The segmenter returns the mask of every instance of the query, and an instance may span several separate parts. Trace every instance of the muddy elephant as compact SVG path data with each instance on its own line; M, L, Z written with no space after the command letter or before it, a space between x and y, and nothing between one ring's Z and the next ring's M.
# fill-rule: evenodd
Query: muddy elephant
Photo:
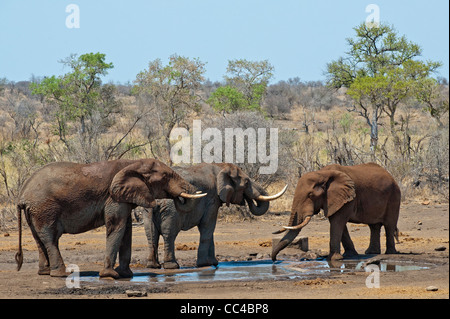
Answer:
M266 196L266 192L238 167L229 163L211 164L203 163L198 165L182 168L174 168L174 170L198 189L208 195L197 201L192 211L188 214L177 210L172 200L158 200L156 207L144 214L144 224L150 250L147 267L152 268L161 268L158 258L158 246L160 234L164 241L164 260L163 267L167 269L174 268L179 268L175 255L175 240L180 230L188 230L197 225L200 235L200 241L197 256L197 266L217 265L213 235L215 229L219 207L224 204L248 205L250 210L254 215L259 216L267 212L269 207L269 202L283 195L287 187L277 194L272 196Z
M132 272L129 267L131 255L131 210L137 206L152 207L156 198L171 198L179 210L189 212L197 199L207 194L193 194L196 189L163 163L153 159L144 159L140 160L122 160L106 161L89 164L79 164L67 162L50 163L34 173L24 184L20 192L17 206L19 233L19 248L16 258L19 271L23 262L21 239L21 212L23 211L39 250L39 275L64 276L68 275L58 247L58 240L63 233L78 234L106 224L106 250L104 267L100 272L100 277L132 277ZM119 254L119 266L113 270L118 252Z
M322 208L325 215L329 220L330 224L329 260L337 260L343 258L339 251L341 241L345 250L344 257L357 255L354 245L350 237L346 224L346 222L368 224L370 228L370 244L365 254L380 254L380 228L384 225L386 236L386 254L392 254L396 253L394 237L398 236L397 222L399 217L401 194L399 187L392 176L382 167L374 163L368 163L354 166L343 166L335 164L327 166L317 171L307 173L300 177L295 192L290 217L289 224L273 234L288 231L277 245L273 247L272 258L275 262L278 253L292 242L299 233L301 229L307 225L313 215L319 213Z

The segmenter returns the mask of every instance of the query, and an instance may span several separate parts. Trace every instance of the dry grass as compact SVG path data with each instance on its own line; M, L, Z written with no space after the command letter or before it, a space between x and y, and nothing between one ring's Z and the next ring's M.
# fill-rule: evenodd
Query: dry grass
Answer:
M279 165L275 181L270 180L270 185L266 188L269 193L277 192L287 183L289 187L285 196L271 203L270 212L283 212L290 211L293 196L299 174L318 169L332 163L340 163L345 165L356 164L371 161L369 145L370 134L364 119L353 112L348 112L346 106L334 106L327 110L309 109L297 106L281 119L267 120L264 126L279 127ZM388 169L400 185L404 201L415 200L429 200L433 202L448 202L449 161L448 114L441 118L445 128L438 128L429 115L416 108L398 109L396 131L401 141L408 140L408 152L401 150L395 145L387 118L380 119L379 136L379 149L376 153L376 161ZM14 118L9 105L10 97L0 96L0 118L1 122L0 137L0 229L16 228L16 217L15 200L22 184L37 168L51 161L73 160L75 154L71 154L54 134L52 124L43 110L43 106L35 99L28 101L28 97L18 94L16 103L27 101L36 104L35 125L36 131L23 129L27 123L27 118ZM121 96L124 113L117 117L115 125L102 135L96 143L98 148L93 155L98 157L110 145L117 141L128 129L140 107L133 96ZM164 159L162 146L156 142L151 145L146 145L128 153L124 157L135 158L159 156ZM239 220L251 218L250 212L234 205L231 209L222 208L219 216L222 221L234 222ZM143 142L147 140L148 123L143 120L127 137L124 143ZM223 122L223 117L214 113L209 108L204 111L205 125ZM308 126L308 134L304 130L305 122ZM185 122L192 123L192 118L187 118ZM263 177L262 184L268 179Z

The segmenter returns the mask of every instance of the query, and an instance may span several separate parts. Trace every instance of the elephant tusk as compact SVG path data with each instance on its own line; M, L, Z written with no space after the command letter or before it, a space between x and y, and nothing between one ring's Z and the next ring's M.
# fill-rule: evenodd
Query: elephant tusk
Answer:
M207 195L207 193L202 193L199 191L197 191L196 194L188 194L183 192L178 195L184 198L191 199L196 199L201 198Z
M274 232L271 233L273 234L279 234L284 232L288 229L281 228L283 229L278 230Z
M255 198L255 200L264 201L271 201L276 199L280 197L284 194L287 189L288 185L286 185L280 192L274 195L269 196L259 195L259 196Z
M299 230L306 226L309 222L311 220L311 216L307 216L304 221L300 224L295 226L283 226L284 229L289 230Z

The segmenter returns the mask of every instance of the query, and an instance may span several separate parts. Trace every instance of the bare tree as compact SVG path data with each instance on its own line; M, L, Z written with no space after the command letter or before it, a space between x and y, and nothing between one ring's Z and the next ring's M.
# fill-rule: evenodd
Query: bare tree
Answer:
M163 65L160 58L150 62L148 69L141 72L137 75L135 82L135 92L141 95L140 100L148 105L148 109L151 111L159 129L156 135L162 136L165 150L163 150L163 160L171 164L170 155L170 131L177 125L182 125L185 118L189 114L200 109L200 97L198 92L204 79L203 75L205 71L204 64L198 59L191 59L174 54L169 59L168 65ZM148 134L149 137L154 134Z

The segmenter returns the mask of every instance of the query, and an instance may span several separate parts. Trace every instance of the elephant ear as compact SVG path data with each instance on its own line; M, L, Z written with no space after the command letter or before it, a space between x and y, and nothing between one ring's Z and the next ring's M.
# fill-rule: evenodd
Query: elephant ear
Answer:
M120 202L132 203L138 206L149 208L153 207L154 203L154 197L150 187L148 187L143 174L150 172L151 168L140 162L136 162L120 170L114 177L111 183L109 190L111 196L115 201Z
M233 176L237 176L237 168L230 165L226 165L217 175L217 191L218 195L222 202L226 203L227 206L229 206L234 192L234 188L231 180Z
M326 204L323 208L326 216L329 217L344 206L347 203L351 201L356 198L355 186L354 181L346 174L340 171L334 170L326 170L319 173L326 176L327 180L326 185L327 192L326 193Z

